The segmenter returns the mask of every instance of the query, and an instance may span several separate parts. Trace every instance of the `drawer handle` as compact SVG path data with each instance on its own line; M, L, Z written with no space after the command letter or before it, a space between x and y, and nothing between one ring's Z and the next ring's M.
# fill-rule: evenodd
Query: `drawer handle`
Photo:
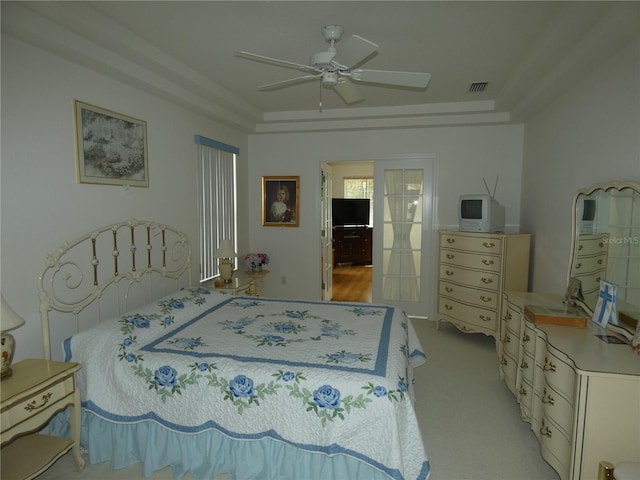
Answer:
M488 303L492 301L492 297L486 297L483 295L481 296L480 297L480 298L483 302Z
M511 341L511 339L509 335L507 334L506 333L503 339L503 343L510 343Z
M522 339L523 344L530 341L530 337L529 335L525 333L523 336L523 341Z
M603 264L603 260L601 259L600 259L597 261L598 265L602 265Z
M455 290L454 289L448 286L446 288L445 286L445 290L447 293L451 293Z
M551 430L548 429L544 423L544 419L542 422L542 425L539 431L541 435L551 438L552 437L552 433Z
M508 311L503 318L505 322L506 321L510 321L512 318L511 312Z
M482 245L486 248L491 248L495 247L495 243L491 242L492 243L487 242L483 242Z
M444 306L446 310L450 311L453 310L454 307L448 304L445 304Z
M601 249L604 245L604 244L602 241L598 243L598 245Z
M485 277L481 278L481 282L485 284L489 284L493 283L493 279L487 278L483 278Z
M52 396L51 392L48 393L42 396L42 403L39 405L36 404L36 400L34 400L25 406L24 408L29 412L40 409L47 405Z
M455 239L453 238L449 238L449 236L446 240L447 243L451 244L455 243Z
M584 244L583 246L582 244L578 246L578 251L582 250L584 248Z
M527 390L523 388L522 387L519 391L519 394L522 396L526 396L527 394Z
M494 261L492 260L483 259L482 262L484 265L489 266L494 265Z
M504 366L508 365L508 363L507 359L503 356L500 362L500 364Z
M450 260L455 258L455 255L453 254L448 253L447 255L446 253L446 258Z
M446 269L445 274L448 276L453 276L454 274L454 272L447 270Z
M582 266L582 264L581 263L577 263L576 265L576 269L580 269Z
M528 369L529 367L528 368L528 364L527 362L523 360L520 367L522 369Z
M543 367L544 372L545 371L554 372L556 371L556 367L551 361L550 363L546 357L545 358L545 363Z
M543 392L542 402L549 405L554 405L554 398L548 394L547 395L546 388L545 388Z
M492 321L492 317L485 315L479 315L479 317L482 321L487 322Z

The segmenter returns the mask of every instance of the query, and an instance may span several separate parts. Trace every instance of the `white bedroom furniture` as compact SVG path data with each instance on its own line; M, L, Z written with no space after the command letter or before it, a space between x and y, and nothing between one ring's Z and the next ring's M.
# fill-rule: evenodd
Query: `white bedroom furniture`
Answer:
M507 385L519 401L522 419L529 423L540 443L542 456L559 474L562 480L597 480L598 462L604 458L615 463L630 459L640 459L640 359L628 345L607 343L612 333L591 323L585 328L535 324L524 315L524 305L537 305L562 308L562 299L560 295L514 292L506 292L504 296L504 312L501 324L502 334L501 372Z
M588 318L586 327L552 325L537 323L527 315L527 306L547 307L560 313L566 308L561 294L546 294L506 289L502 299L499 352L501 376L519 403L522 419L528 422L539 441L542 455L564 480L595 480L599 478L599 462L606 461L615 464L640 461L640 357L629 344L640 318L640 184L633 182L613 182L578 191L573 202L572 242L567 281L578 279L582 284L583 299L578 301ZM612 281L618 286L618 318L604 329L591 320L597 298L600 279ZM584 215L586 201L590 203L590 215Z
M238 295L240 288L251 289L255 280L241 271L231 292L191 286L190 244L183 232L152 222L129 219L65 243L48 256L38 278L45 353L50 356L51 345L64 344L64 358L82 366L76 380L82 403L82 441L91 463L108 461L114 470L139 462L145 476L170 465L177 479L188 473L198 480L207 480L224 473L241 478L324 478L425 480L431 471L414 409L413 369L426 360L410 321L401 308L360 303L303 301ZM65 438L69 427L66 411L49 422L52 434ZM120 253L120 246L144 244Z
M491 234L450 231L441 231L439 249L438 321L448 321L464 332L477 332L494 337L498 343L499 322L501 307L501 295L506 290L527 290L528 284L529 252L531 235L527 234Z
M79 471L84 467L84 461L80 453L80 394L76 387L74 375L81 368L77 363L55 362L38 359L27 359L13 365L14 375L2 381L1 396L1 426L2 432L1 469L1 477L13 480L30 479L39 475L69 450L73 448L73 454ZM71 438L57 437L36 433L46 425L54 414L68 406L69 411Z
M216 285L214 280L202 283L202 286L224 292L234 295L258 295L258 293L255 284L255 280L243 272L235 272L229 283L224 283L221 285Z

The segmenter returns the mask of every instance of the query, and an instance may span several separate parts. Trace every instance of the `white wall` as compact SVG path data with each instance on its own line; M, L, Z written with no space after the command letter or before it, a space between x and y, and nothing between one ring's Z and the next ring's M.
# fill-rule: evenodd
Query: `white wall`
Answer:
M540 292L565 293L571 241L571 206L576 190L601 182L619 180L640 180L640 40L635 40L599 68L584 78L582 82L526 124L524 164L522 183L522 227L535 234L532 263L533 289Z
M199 134L239 147L240 217L244 218L247 204L245 187L247 142L246 136L146 93L134 89L3 35L2 40L2 75L1 216L1 291L16 311L26 319L26 324L13 332L17 342L16 360L42 356L36 277L49 252L63 243L99 226L133 217L171 224L185 231L192 240L194 276L198 273L198 232L194 135ZM74 98L147 121L150 188L132 188L127 193L119 186L76 184L73 103ZM248 242L245 222L241 224L239 233L242 242Z
M271 257L270 272L262 292L267 296L320 299L321 274L320 265L320 166L322 162L373 160L402 155L417 154L433 154L437 157L438 225L457 227L457 203L459 194L484 192L483 176L492 185L497 175L501 177L496 196L507 209L507 223L516 229L519 223L523 130L523 125L498 125L490 126L449 127L313 133L251 135L249 139L249 217L250 245L252 250L267 252ZM262 175L299 175L301 187L300 212L300 228L261 227L261 179Z

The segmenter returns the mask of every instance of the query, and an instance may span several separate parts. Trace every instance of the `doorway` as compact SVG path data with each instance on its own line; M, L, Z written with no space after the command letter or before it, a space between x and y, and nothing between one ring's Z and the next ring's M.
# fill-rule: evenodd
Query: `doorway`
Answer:
M373 165L375 188L372 246L371 286L367 286L367 293L371 290L371 302L398 306L412 317L431 318L435 313L434 308L436 295L434 283L437 263L437 242L435 224L437 205L435 155L418 154L412 155L390 156L366 162L334 162L322 164L322 230L323 300L333 300L334 261L331 198L340 196L332 190L339 186L334 169L344 165L353 168L360 168L366 165Z
M351 301L371 303L372 299L372 256L371 252L373 209L373 200L370 204L368 225L359 225L355 227L347 227L337 226L331 229L332 258L331 279L331 296L326 298L335 301ZM367 198L373 183L374 165L373 161L346 161L327 164L327 169L330 173L326 179L332 183L325 191L331 192L331 198Z

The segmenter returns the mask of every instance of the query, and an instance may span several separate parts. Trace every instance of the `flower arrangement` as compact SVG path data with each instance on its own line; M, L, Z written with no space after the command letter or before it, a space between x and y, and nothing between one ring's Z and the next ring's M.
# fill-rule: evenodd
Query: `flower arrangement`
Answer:
M263 265L269 264L269 258L268 254L264 253L249 253L245 255L244 260L245 265L249 270L253 271L257 270L261 270Z

